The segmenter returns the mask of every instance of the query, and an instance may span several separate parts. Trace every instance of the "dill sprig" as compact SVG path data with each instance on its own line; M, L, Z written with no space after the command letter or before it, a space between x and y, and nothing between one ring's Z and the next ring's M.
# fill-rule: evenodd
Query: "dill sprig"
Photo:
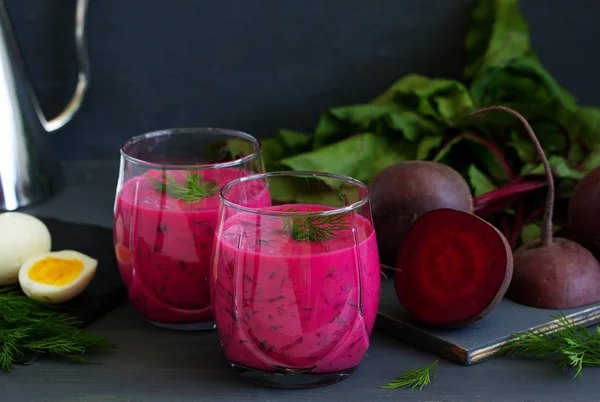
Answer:
M198 202L205 198L213 197L218 191L217 181L211 180L203 181L199 173L194 171L186 172L184 185L180 184L172 175L163 171L162 176L163 180L153 177L145 176L151 181L155 191L163 194L167 194L175 198L191 203Z
M389 389L404 388L421 389L427 386L431 383L431 377L436 373L438 360L436 360L430 365L424 368L406 371L398 376L387 384L379 387L382 388Z
M286 217L284 219L283 231L289 231L292 238L297 241L323 242L334 238L338 232L351 229L351 222L345 219L351 214L351 211L343 213L323 216L312 215L308 216ZM298 209L287 209L286 212L298 212Z
M84 330L77 327L80 323L72 316L61 311L61 307L50 306L39 303L22 294L14 285L8 288L0 288L0 370L10 371L17 360L29 354L50 354L59 355L82 362L88 361L82 356L89 350L105 350L117 347L113 343L96 334Z
M538 330L532 330L514 335L514 339L506 343L500 351L504 354L519 354L531 356L535 358L552 357L564 371L569 367L576 369L574 378L582 376L583 366L600 366L600 328L590 332L586 327L574 324L562 313L552 317L558 320L556 332L549 333Z

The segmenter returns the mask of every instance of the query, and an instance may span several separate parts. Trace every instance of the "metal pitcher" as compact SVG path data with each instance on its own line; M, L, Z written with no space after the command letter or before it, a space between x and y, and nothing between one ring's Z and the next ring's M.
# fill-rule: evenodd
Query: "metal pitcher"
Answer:
M68 123L80 107L89 83L89 71L85 35L85 23L88 5L88 0L78 0L76 5L75 20L75 39L78 68L78 81L73 96L63 111L53 119L47 119L41 109L28 76L5 5L4 0L0 0L0 211L11 211L46 199L54 193L62 182L60 165L50 146L48 133L56 130Z

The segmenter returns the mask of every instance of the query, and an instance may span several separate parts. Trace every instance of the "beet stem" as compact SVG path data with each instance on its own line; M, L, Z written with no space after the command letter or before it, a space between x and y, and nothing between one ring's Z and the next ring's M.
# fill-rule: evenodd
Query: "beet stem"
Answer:
M553 119L546 117L545 117L540 120L535 122L539 122L548 121L555 125L557 127L558 131L563 137L565 140L566 144L565 149L563 152L562 156L566 158L569 154L571 150L572 146L572 142L570 137L569 132L566 127L565 127L559 122Z
M524 194L525 193L539 189L546 186L546 181L540 181L540 182L536 181L525 181L517 182L496 189L481 195L474 198L473 203L476 211L499 202L500 201Z
M542 244L546 246L551 244L553 235L552 226L552 218L554 206L555 189L553 177L549 163L544 151L536 135L528 122L521 114L514 110L507 107L498 105L483 108L475 111L469 114L470 117L493 111L502 111L511 115L516 118L522 123L534 146L538 155L541 159L545 172L547 181L548 189L541 231L541 238Z
M495 214L503 211L510 207L513 204L519 200L519 196L514 196L509 198L503 199L498 202L482 206L476 205L473 213L478 216L484 218Z

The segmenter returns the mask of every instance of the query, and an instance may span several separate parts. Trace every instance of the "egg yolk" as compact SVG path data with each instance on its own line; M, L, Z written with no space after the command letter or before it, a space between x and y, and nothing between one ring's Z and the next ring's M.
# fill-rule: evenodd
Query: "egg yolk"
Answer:
M47 257L34 263L29 272L29 277L34 281L40 283L58 286L64 286L74 281L82 271L84 267L83 262L77 259L65 259L53 257Z

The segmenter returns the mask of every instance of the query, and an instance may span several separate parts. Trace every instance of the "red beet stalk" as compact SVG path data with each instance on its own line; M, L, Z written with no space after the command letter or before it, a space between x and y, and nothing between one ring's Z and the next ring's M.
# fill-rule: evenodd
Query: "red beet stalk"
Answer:
M485 217L501 211L505 209L521 198L523 195L547 186L546 181L542 179L532 179L525 181L520 179L512 183L474 198L474 213L481 217Z

